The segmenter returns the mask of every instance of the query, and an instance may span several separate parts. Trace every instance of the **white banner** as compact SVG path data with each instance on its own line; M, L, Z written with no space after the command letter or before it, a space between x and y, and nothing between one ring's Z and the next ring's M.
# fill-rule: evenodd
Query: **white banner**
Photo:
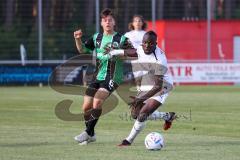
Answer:
M240 83L240 63L169 63L169 71L172 76L175 83Z

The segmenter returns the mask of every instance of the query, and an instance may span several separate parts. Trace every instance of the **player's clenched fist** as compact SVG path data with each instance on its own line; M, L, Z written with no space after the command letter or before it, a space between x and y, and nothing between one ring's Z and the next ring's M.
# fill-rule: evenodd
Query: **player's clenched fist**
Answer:
M82 31L80 29L74 32L74 38L81 38L82 36Z

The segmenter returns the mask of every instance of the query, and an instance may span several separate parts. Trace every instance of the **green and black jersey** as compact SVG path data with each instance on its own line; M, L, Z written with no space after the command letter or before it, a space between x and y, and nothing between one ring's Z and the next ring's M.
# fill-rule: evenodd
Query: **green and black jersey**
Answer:
M112 44L110 45L115 47L113 48L120 48L124 49L132 47L132 46L129 40L124 36L116 32L114 34L110 35L105 35L101 33L95 33L91 38L86 41L85 40L84 46L88 49L92 51L95 49L96 53L97 61L97 75L96 79L100 81L107 79L111 79L118 84L122 83L123 75L123 64L122 60L118 57L113 57L115 58L110 59L110 56L106 54L107 55L104 54L106 45Z

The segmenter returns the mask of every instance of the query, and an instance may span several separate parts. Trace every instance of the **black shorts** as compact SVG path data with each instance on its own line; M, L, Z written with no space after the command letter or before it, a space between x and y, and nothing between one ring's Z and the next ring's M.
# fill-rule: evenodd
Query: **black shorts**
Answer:
M111 94L118 86L117 82L116 84L112 79L108 79L101 81L97 80L91 83L86 90L85 95L92 97L94 97L95 94L99 88L103 88L110 92Z

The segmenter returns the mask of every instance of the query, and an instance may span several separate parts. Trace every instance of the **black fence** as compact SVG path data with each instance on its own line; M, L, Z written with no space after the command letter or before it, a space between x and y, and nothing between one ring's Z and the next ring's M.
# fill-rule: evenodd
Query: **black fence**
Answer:
M124 33L128 31L128 24L131 20L134 14L141 14L148 21L152 21L152 2L155 1L155 16L156 20L207 20L207 0L42 0L42 10L43 42L43 60L50 59L67 59L77 54L72 32L79 28L83 29L83 40L92 35L93 35L96 30L96 17L99 17L99 13L96 16L96 2L99 1L99 11L100 11L104 8L112 8L114 12L117 21L116 30L121 33ZM37 60L38 58L38 17L39 13L38 4L39 0L0 0L0 60L20 60L19 47L21 43L25 46L28 60ZM213 20L224 19L240 19L240 0L211 0L211 17Z

